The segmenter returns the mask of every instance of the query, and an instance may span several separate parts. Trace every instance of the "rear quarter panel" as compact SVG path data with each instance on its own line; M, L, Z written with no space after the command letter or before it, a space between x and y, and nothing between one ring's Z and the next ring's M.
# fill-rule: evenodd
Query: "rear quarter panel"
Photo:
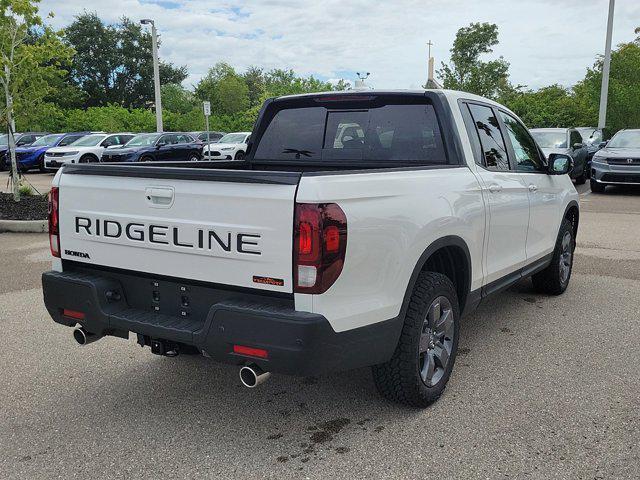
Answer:
M399 314L411 275L420 257L430 244L445 236L453 235L462 238L468 246L472 261L471 290L480 288L482 280L482 255L485 220L484 207L480 187L476 178L468 167L461 167L302 177L297 194L297 203L312 203L335 202L343 209L347 218L348 234L345 263L341 275L328 291L320 295L295 294L296 308L324 315L338 332L394 318Z

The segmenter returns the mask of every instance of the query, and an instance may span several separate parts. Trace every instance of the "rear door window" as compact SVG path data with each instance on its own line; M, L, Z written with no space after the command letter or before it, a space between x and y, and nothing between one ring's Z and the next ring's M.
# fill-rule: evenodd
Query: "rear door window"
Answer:
M492 170L507 171L510 169L505 143L501 133L498 120L493 109L487 106L474 104L469 104L468 106L478 134L482 148L484 164L485 167Z
M407 162L421 164L447 164L447 159L439 126L433 106L428 104L393 104L367 109L337 109L321 107L290 108L278 111L259 140L254 160L307 160L340 162L344 161Z

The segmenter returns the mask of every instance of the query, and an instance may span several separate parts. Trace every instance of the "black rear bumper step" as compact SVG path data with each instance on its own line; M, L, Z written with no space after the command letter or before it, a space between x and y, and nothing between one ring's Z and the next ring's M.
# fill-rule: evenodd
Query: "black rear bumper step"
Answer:
M207 356L221 362L242 365L250 362L256 364L265 371L305 376L372 365L387 361L392 355L398 340L402 324L398 318L339 333L335 332L326 318L319 314L297 311L275 299L243 300L236 297L220 300L213 291L210 297L216 299L202 314L172 315L154 311L151 305L146 309L132 307L127 299L126 282L114 277L76 272L44 272L42 278L45 306L55 322L72 327L79 323L89 332L99 335L110 335L127 338L129 332L164 341L175 342L194 347ZM268 350L268 359L249 358L233 353L233 345L242 345ZM69 318L62 313L65 309L84 313L84 319ZM206 292L198 292L199 299L193 299L202 303L208 297Z

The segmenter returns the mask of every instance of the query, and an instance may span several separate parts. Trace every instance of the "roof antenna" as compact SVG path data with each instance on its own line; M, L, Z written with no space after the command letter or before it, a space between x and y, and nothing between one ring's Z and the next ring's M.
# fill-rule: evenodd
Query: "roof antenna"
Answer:
M369 86L368 86L365 81L370 76L370 72L360 73L362 72L356 72L356 74L358 78L355 82L354 90L369 90L373 88Z

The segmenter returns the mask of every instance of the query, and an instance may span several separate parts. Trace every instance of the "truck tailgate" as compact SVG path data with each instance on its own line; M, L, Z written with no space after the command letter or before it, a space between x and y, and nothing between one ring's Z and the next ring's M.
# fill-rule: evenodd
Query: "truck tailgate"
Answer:
M276 180L246 172L234 172L228 176L203 171L185 175L173 175L178 169L156 167L133 167L132 175L116 174L106 166L97 166L94 174L88 165L82 168L64 169L59 181L60 215L60 242L62 259L153 274L221 284L286 292L292 292L292 237L294 206L297 178L290 173Z

